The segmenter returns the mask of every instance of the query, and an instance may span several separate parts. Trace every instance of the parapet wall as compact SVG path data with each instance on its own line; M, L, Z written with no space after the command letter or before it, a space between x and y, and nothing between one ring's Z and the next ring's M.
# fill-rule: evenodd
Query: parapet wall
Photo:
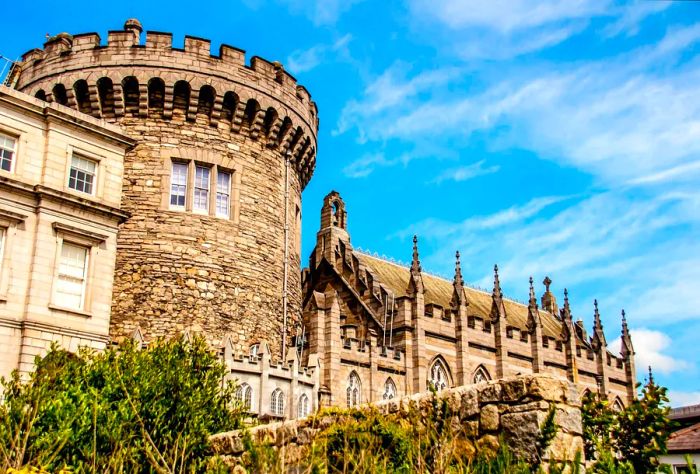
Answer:
M573 460L577 452L583 453L583 444L579 394L573 384L544 375L528 375L473 385L458 387L440 392L435 396L447 402L449 412L453 414L453 422L449 424L455 436L465 438L464 449L493 449L498 446L500 436L521 457L532 461L541 427L551 408L555 408L555 419L558 429L554 439L544 454L544 460L567 461ZM258 426L249 430L253 440L273 445L284 458L284 466L302 466L317 436L325 429L342 420L344 415L336 412L297 420ZM431 413L433 394L419 394L407 397L379 402L372 406L385 415L406 415L413 409L427 416ZM244 451L243 443L244 429L215 435L210 438L214 452L232 466L240 464Z

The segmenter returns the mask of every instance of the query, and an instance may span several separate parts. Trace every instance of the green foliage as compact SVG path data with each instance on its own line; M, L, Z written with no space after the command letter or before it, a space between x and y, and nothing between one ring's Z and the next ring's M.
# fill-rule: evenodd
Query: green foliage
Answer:
M669 408L666 388L657 386L652 379L641 391L641 396L619 413L612 410L607 401L601 400L596 394L584 397L582 405L582 417L585 448L587 459L596 461L592 467L592 472L598 473L627 474L631 473L642 474L655 472L659 466L659 456L666 452L666 443L674 423L668 419Z
M668 417L669 409L668 405L667 388L656 385L652 379L642 390L641 397L632 403L617 416L617 429L615 433L615 447L622 458L629 461L634 467L638 474L653 472L659 464L658 457L666 451L666 442L670 433L671 423Z
M72 472L203 472L208 451L208 436L215 432L240 427L241 416L233 404L233 386L222 383L225 371L218 358L208 350L204 340L197 338L191 342L176 340L156 343L142 352L130 343L98 353L82 349L77 355L53 347L43 359L37 359L37 368L27 381L22 381L17 373L3 383L5 403L0 406L0 472L30 464L52 472L68 466Z

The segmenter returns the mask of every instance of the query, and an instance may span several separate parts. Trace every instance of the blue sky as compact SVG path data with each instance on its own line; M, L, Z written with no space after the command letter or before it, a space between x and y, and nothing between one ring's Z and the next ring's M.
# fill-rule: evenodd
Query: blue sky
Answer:
M700 402L699 351L700 318L700 2L653 2L631 3L577 0L542 2L519 0L464 1L456 0L357 1L247 0L199 3L115 2L101 12L94 2L74 1L69 9L52 1L14 2L5 7L6 24L0 42L0 54L13 58L42 43L46 33L98 31L105 39L107 30L120 28L126 18L139 17L145 29L174 32L176 45L188 34L231 44L270 60L279 60L308 88L319 105L321 123L316 174L304 193L303 237L304 255L314 246L322 196L335 188L346 200L353 244L405 262L410 259L412 234L418 233L424 269L451 277L454 251L460 249L465 280L489 288L493 263L499 264L506 294L520 300L526 299L530 274L539 282L548 274L559 298L567 285L575 316L592 325L593 299L597 297L609 342L619 337L621 307L626 309L635 344L640 381L650 363L659 381L670 388L673 406Z

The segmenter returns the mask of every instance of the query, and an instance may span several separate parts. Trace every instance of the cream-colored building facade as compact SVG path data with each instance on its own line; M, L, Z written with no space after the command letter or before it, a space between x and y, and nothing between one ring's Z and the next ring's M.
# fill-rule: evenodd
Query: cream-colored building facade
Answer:
M7 377L15 368L25 373L32 369L35 356L44 353L54 341L66 349L75 350L81 346L104 348L108 340L118 226L129 216L120 209L125 151L135 144L118 127L55 103L48 103L1 85L0 90L0 263L0 376Z

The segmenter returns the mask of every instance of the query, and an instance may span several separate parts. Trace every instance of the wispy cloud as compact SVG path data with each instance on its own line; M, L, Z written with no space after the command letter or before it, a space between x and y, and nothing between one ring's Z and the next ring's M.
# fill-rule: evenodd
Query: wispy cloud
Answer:
M445 181L449 181L462 182L480 176L495 173L501 168L497 165L492 165L484 168L485 160L481 160L471 164L448 169L444 171L431 180L430 183L439 184Z
M672 344L671 338L666 334L660 331L643 328L635 328L630 333L633 339L633 343L635 351L635 364L637 368L637 374L638 378L642 379L646 377L648 373L648 367L651 366L654 373L669 374L688 370L693 366L687 361L671 357L667 353ZM609 343L609 349L614 353L619 353L622 341L618 338Z
M319 44L305 50L296 50L289 56L286 62L288 68L295 73L300 73L309 71L315 68L323 62L334 59L341 56L346 58L350 56L348 45L352 39L352 34L346 34L331 44Z
M672 2L652 1L646 2L638 2L620 5L619 9L622 13L616 20L609 24L604 28L603 32L606 37L614 37L623 34L627 36L635 36L639 31L639 27L642 21L648 17L667 9Z

